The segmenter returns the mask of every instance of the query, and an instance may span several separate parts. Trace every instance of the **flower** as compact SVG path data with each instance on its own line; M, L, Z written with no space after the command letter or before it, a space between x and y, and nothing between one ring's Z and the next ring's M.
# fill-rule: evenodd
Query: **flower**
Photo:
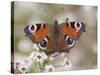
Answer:
M54 65L48 64L50 65L46 65L45 68L45 72L51 72L55 70L56 69L52 66Z
M46 60L48 57L43 51L41 53L43 60Z
M40 50L37 44L35 42L33 45L33 50L35 50L39 51Z
M72 63L71 60L70 60L67 58L66 57L62 63L62 66L68 67L72 67Z
M61 55L59 56L64 57L68 55L68 53L63 52L59 54Z
M30 56L33 60L34 61L41 64L41 63L45 62L43 61L47 59L47 55L42 51L34 51Z
M20 62L16 62L15 71L18 73L26 73L26 68L23 64L23 63Z
M54 52L56 53L51 54L50 59L50 61L53 61L55 58L56 57L59 55L59 52Z
M23 60L19 60L15 61L15 63L13 64L15 64L14 68L17 73L26 73L27 69L31 67L33 63L33 60L29 57L28 57Z
M50 61L53 61L55 58L56 57L50 56Z

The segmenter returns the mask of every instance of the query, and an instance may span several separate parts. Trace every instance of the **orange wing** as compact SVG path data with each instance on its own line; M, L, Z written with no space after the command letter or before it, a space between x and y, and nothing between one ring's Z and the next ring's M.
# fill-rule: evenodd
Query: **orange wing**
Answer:
M44 27L41 27L37 32L36 30L35 35L34 34L32 38L36 41L40 41L41 40L48 35L49 31L49 29L47 25L46 25L45 29Z
M62 32L66 34L72 38L73 39L77 40L84 31L85 33L85 29L86 25L81 22L67 22L63 23L63 25Z

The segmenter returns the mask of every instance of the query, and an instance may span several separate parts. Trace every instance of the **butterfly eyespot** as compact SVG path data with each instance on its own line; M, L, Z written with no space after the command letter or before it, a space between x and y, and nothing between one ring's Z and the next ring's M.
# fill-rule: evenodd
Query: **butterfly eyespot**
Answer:
M81 30L82 26L83 25L79 22L75 22L75 27L77 31Z
M37 27L34 23L34 25L30 25L28 28L30 33L34 33L37 29Z
M70 47L74 46L75 42L76 41L72 39L68 36L66 36L65 40L68 46L69 47Z
M48 39L46 38L44 38L39 44L40 49L45 50L46 50L46 48L48 44Z

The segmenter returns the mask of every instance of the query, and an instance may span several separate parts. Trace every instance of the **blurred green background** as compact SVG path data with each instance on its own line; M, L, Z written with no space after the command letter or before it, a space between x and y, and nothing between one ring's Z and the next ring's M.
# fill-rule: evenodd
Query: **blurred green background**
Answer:
M14 61L22 60L28 56L32 51L32 43L30 39L26 37L25 36L24 29L26 26L26 25L34 23L46 23L53 24L55 19L57 19L59 23L59 24L65 22L65 19L68 18L69 18L69 21L80 21L86 24L86 32L82 34L82 35L78 41L75 42L77 42L74 48L73 48L68 56L72 61L73 66L70 70L90 69L93 69L97 67L97 8L96 6L92 6L84 5L86 6L79 5L57 4L37 3L31 2L17 1L15 2L14 3L14 50L15 54L14 59L15 57ZM61 67L56 70L59 71L67 70L66 68L62 67ZM43 10L47 9L48 13ZM61 9L64 8L64 9L62 12ZM59 60L60 58L56 59Z

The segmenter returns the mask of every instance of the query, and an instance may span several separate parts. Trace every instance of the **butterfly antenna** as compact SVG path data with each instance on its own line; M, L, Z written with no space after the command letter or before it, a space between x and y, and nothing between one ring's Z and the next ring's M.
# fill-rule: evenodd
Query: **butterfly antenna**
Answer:
M59 19L62 15L62 13L64 9L64 7L62 7L60 12L59 15L57 11L57 18Z
M43 10L46 12L47 16L48 14L48 10L46 9ZM53 17L53 16L49 14L50 19L54 18Z

